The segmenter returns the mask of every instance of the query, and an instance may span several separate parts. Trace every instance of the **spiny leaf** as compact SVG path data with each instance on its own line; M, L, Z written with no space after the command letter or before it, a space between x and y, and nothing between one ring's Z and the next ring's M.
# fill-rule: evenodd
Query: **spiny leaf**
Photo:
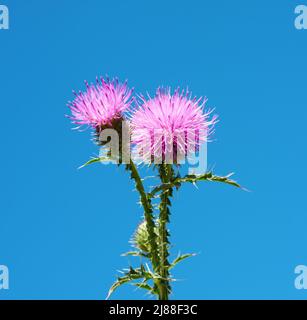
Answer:
M149 258L149 255L143 252L139 251L128 251L130 252L123 253L122 256L139 256Z
M120 277L122 278L118 278L118 280L113 284L109 290L108 295L107 294L106 300L108 300L111 295L116 289L122 285L131 281L132 280L128 277Z
M225 176L219 176L215 175L211 172L209 172L201 175L187 175L184 177L178 177L174 179L170 182L168 183L164 183L156 187L150 192L148 194L148 198L153 198L160 192L164 193L172 189L173 188L179 189L179 188L184 182L188 182L193 184L196 185L196 182L201 181L208 181L225 183L242 189L247 190L244 188L234 180L233 180L229 178L233 175L232 173Z
M146 281L155 278L153 274L150 272L145 270L145 268L142 264L140 268L135 268L130 267L127 271L123 271L124 276L118 277L118 278L116 282L110 288L106 299L110 299L109 298L114 291L122 285L130 282L134 280L143 279Z
M78 169L80 169L91 164L98 162L110 161L111 160L106 157L95 157L97 158L93 158L88 161L79 167Z
M234 174L232 173L225 176L219 176L215 175L211 172L208 172L208 173L201 175L188 175L184 177L179 179L179 182L189 182L194 183L198 181L206 181L204 180L211 181L220 182L225 183L239 188L243 188L234 180L230 179L230 177Z
M197 255L194 253L192 254L188 254L178 255L178 256L171 264L169 268L170 269L172 269L174 267L180 262L188 258Z
M147 290L151 293L153 293L154 289L148 284L144 282L140 282L142 283L137 283L131 284L138 287L139 288L141 288Z

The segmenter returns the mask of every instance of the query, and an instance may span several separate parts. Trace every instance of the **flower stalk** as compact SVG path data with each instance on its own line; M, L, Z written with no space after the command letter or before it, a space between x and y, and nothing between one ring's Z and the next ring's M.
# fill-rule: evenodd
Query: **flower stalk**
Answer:
M150 198L148 197L146 192L141 178L135 165L131 159L130 164L126 164L126 169L131 171L131 178L134 179L136 188L140 195L141 203L143 207L144 211L144 216L146 223L147 231L149 236L148 236L150 251L150 257L154 271L158 271L159 262L158 251L157 240L157 236L155 232L155 225L153 213L153 209Z
M160 243L159 251L160 261L159 272L161 279L159 286L159 300L169 300L169 293L171 293L171 288L169 279L170 277L169 270L170 264L168 260L169 254L169 247L170 243L169 238L170 235L166 225L170 222L170 211L169 206L171 205L170 198L174 189L170 188L161 193L161 202L159 207L160 211L159 220L159 245ZM173 180L173 170L172 165L168 164L160 164L159 167L159 174L162 184L169 183Z

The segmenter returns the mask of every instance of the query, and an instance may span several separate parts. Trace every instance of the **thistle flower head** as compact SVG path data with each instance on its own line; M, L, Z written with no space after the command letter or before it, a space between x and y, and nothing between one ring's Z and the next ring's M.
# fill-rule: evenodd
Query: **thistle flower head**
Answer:
M89 84L85 80L86 87L86 91L84 92L79 91L78 93L74 92L75 98L73 101L68 103L68 105L71 110L72 116L70 116L72 122L80 126L85 125L98 129L99 132L101 127L112 127L115 121L122 119L124 112L131 106L132 99L130 99L132 91L127 86L127 81L124 83L119 83L118 79L108 80L101 77L96 79L96 84Z
M131 244L135 247L141 251L146 253L150 252L149 240L149 236L147 230L147 225L145 221L141 222L143 223L140 223L135 232L131 240Z
M206 100L202 98L191 98L191 93L177 90L172 94L170 88L166 89L158 88L155 97L147 99L141 97L142 103L131 117L132 139L132 143L138 147L141 152L143 161L149 160L151 163L153 158L158 161L164 161L168 159L175 162L179 159L197 151L201 143L206 142L212 130L213 126L216 122L217 116L210 117L211 112L204 112L203 110Z

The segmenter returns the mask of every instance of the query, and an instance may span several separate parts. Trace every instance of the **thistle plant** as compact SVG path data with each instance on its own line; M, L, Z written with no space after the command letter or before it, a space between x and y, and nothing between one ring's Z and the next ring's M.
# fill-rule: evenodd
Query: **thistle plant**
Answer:
M231 175L219 176L210 171L199 172L189 171L187 175L182 175L184 164L190 159L203 152L201 146L209 141L217 121L217 116L210 110L205 111L206 98L193 98L191 92L159 88L154 97L132 96L133 91L128 88L127 82L121 83L116 79L97 78L95 84L86 84L86 91L75 93L75 99L67 104L71 110L70 120L79 127L86 126L92 128L95 143L101 148L99 156L89 160L82 167L95 163L107 163L112 162L125 167L134 183L143 209L143 219L137 227L130 242L133 249L123 255L140 257L140 267L130 267L124 270L111 287L108 293L107 298L118 288L122 285L128 283L148 291L152 295L161 300L168 300L172 290L173 277L171 271L178 263L195 254L180 254L172 262L170 258L170 235L168 227L173 193L178 191L183 184L190 183L195 185L199 182L204 181L225 183L240 188L239 184L231 179ZM156 175L159 181L157 185L148 188L140 174L142 166L148 166Z

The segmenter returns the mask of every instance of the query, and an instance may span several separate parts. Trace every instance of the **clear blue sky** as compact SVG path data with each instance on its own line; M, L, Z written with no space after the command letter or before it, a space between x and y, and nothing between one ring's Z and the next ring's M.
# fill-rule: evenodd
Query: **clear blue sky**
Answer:
M128 241L143 212L136 206L137 194L132 192L133 186L123 170L99 165L77 170L78 166L98 151L90 140L90 131L79 133L71 130L71 124L63 115L68 112L66 102L72 98L71 89L83 89L83 79L93 81L96 75L107 74L125 79L140 92L153 92L158 85L187 86L197 95L206 95L220 117L213 142L209 147L209 164L219 175L234 171L238 180L253 192L247 193L225 185L202 183L197 191L192 185L185 186L175 197L171 226L173 252L200 252L198 256L184 262L174 270L174 276L180 280L175 285L174 299L241 298L307 298L307 291L294 289L294 267L299 264L307 264L307 208L306 204L307 156L306 146L307 94L307 31L294 29L294 8L305 1L222 1L161 1L116 1L2 0L10 8L10 31L0 30L1 183L0 222L0 263L10 268L10 291L0 291L0 298L38 299L103 299L118 270L127 266L129 260L119 255L129 249ZM147 298L142 291L126 286L114 294L113 298L124 299Z

